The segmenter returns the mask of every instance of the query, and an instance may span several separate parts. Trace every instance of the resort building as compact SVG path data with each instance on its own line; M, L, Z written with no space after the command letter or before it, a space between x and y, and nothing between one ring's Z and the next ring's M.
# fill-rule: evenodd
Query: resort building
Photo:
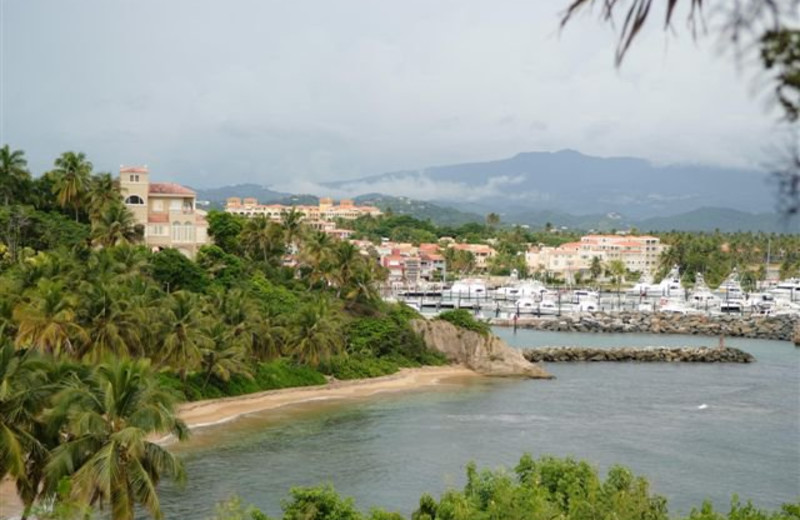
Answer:
M262 215L280 223L284 212L295 210L302 214L305 220L312 222L325 221L333 221L337 219L353 220L366 215L377 216L383 214L378 208L371 206L356 206L352 200L342 199L336 206L331 198L324 197L319 199L319 205L302 205L290 206L278 204L265 205L261 204L254 198L244 198L232 197L227 199L225 211L234 214L249 217L257 215Z
M204 211L196 209L196 193L190 189L175 183L151 183L149 177L149 169L145 166L122 166L120 170L120 189L126 206L133 214L137 223L143 225L145 244L154 249L173 248L192 258L200 247L208 243L207 224Z

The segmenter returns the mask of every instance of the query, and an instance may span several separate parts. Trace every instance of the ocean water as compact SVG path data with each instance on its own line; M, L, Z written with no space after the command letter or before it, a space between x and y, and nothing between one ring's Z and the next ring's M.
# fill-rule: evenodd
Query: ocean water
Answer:
M198 431L190 443L176 448L185 459L189 480L182 491L167 483L162 486L162 504L166 518L201 519L212 517L214 504L235 493L269 513L280 514L280 503L292 486L332 483L341 494L354 497L362 510L377 506L410 514L422 492L438 494L448 488L463 486L465 464L472 459L483 467L513 467L525 451L537 456L548 454L586 459L602 471L620 463L649 478L654 491L668 497L672 514L686 513L706 499L725 509L733 493L769 509L800 498L800 350L787 342L726 338L726 344L752 352L758 362L748 365L680 364L548 364L555 381L485 379L456 381L431 390L389 394L353 401L314 404L249 416L225 425ZM718 339L693 336L635 335L602 335L495 329L496 333L515 346L578 345L582 346L715 345Z

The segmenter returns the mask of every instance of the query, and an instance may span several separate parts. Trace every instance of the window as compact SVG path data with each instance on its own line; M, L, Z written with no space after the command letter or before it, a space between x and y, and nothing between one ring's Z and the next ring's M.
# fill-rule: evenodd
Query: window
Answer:
M173 211L180 211L181 209L181 200L177 199L171 199L170 202L170 210Z
M194 228L193 224L188 221L182 224L176 221L172 223L171 230L172 242L195 242Z
M125 199L125 204L130 205L142 205L144 204L144 200L140 197L137 195L131 195Z
M134 183L138 183L139 181L139 175L137 174L133 174L129 175L129 182Z
M163 201L159 199L155 199L154 201L153 199L153 210L159 212L163 211Z
M165 230L163 225L159 224L155 224L150 226L150 235L153 236L164 236L165 234Z
M172 223L171 230L171 235L172 241L177 242L182 241L182 230L183 232L182 225L178 221Z

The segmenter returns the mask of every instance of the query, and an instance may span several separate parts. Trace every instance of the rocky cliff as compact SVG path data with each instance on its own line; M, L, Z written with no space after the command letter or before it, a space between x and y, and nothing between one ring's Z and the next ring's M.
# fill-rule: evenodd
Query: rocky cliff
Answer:
M459 363L479 373L491 376L516 376L546 379L553 378L544 369L526 360L521 351L511 347L499 338L491 334L483 335L479 333L459 328L446 321L418 319L411 322L412 328L421 335L429 348L442 353L453 363Z

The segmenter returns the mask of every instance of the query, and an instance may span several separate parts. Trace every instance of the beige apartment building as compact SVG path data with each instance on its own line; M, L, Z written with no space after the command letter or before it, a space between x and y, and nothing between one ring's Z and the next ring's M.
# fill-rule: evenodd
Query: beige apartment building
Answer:
M120 188L126 206L133 214L137 223L144 226L145 244L156 250L169 247L174 248L189 257L194 257L200 247L209 243L205 216L205 212L196 208L196 193L190 189L175 183L150 183L148 167L144 166L122 166L120 170Z
M352 200L342 199L336 206L332 199L327 197L319 198L319 205L305 205L289 206L277 204L265 205L259 204L257 199L233 197L227 199L225 211L234 214L249 217L261 215L276 221L281 221L283 213L292 210L297 211L303 215L304 219L312 222L317 221L332 221L338 218L352 220L367 215L377 216L382 213L378 208L371 206L356 206Z

